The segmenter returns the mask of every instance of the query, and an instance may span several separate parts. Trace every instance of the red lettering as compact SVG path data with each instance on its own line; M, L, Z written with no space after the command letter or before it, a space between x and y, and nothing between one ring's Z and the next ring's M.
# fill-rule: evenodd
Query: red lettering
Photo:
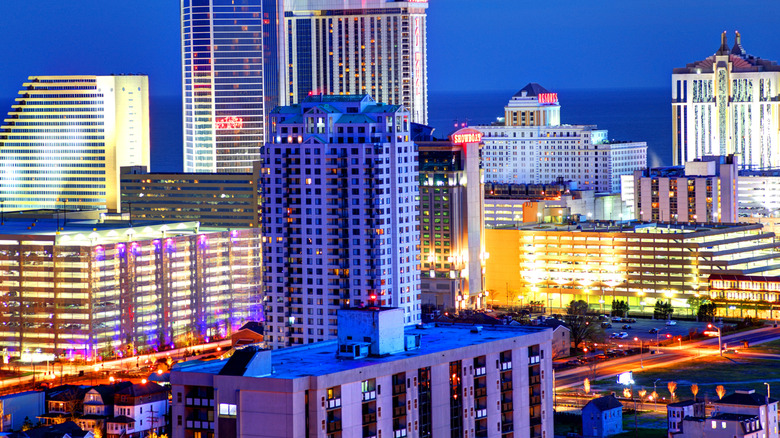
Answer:
M243 125L243 118L239 117L230 116L226 117L216 120L216 129L233 129L235 130L242 129Z

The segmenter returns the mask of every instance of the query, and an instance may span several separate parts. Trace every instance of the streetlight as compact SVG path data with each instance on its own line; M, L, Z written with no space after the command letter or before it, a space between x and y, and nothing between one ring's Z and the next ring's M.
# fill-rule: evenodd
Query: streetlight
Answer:
M640 345L640 368L644 369L643 368L643 356L642 339L636 337L635 336L634 341L639 341Z
M721 328L717 327L710 323L709 325L708 323L708 328L717 330L718 336L718 346L721 358L723 355L722 347Z

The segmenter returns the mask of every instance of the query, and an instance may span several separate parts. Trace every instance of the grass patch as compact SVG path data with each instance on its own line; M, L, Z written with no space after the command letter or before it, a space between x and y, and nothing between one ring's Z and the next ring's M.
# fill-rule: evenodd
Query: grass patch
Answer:
M780 354L780 340L762 343L754 347L751 346L749 351L754 352L772 354Z
M648 395L653 391L653 383L657 380L657 391L660 398L670 399L670 395L667 385L668 381L675 381L677 385L675 401L694 398L690 388L694 382L699 386L698 398L707 399L717 399L716 389L717 385L723 385L728 394L738 389L754 390L758 393L765 393L765 387L763 382L780 382L780 377L777 373L778 361L751 359L737 355L730 355L726 357L710 356L698 358L672 366L655 368L634 373L635 391L644 388ZM615 383L610 383L608 390L614 391L618 394L622 393L623 387ZM600 390L606 389L601 385Z

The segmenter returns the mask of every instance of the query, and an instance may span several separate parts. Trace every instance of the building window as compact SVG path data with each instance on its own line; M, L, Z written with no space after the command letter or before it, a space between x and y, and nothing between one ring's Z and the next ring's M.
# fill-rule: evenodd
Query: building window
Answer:
M219 403L219 415L225 417L235 417L237 414L237 406L234 404Z

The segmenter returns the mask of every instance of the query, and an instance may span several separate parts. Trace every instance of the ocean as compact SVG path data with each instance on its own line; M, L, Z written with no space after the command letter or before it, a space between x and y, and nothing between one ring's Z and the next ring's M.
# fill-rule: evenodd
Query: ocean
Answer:
M645 141L648 145L648 164L653 167L672 164L672 125L670 99L671 93L669 89L610 89L606 90L556 90L561 106L561 122L567 124L594 124L609 131L609 138L624 141ZM517 90L501 90L485 92L438 92L429 94L429 124L435 128L434 135L442 138L454 130L455 123L472 125L489 124L503 114L503 107ZM180 96L152 96L150 101L151 161L152 171L182 171L182 121Z

